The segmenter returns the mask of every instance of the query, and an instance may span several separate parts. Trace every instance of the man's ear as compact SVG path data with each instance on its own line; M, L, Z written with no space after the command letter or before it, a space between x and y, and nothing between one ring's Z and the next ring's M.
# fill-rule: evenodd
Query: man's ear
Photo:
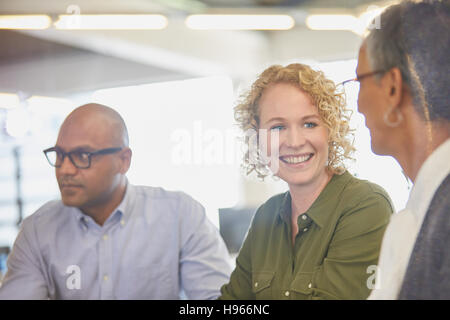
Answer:
M394 107L398 107L401 103L403 98L403 81L400 69L395 67L387 71L383 77L382 82L384 89L385 96L390 106Z
M121 164L120 173L125 174L129 170L131 163L132 154L132 150L129 148L127 147L120 151L120 155L119 155L121 162Z

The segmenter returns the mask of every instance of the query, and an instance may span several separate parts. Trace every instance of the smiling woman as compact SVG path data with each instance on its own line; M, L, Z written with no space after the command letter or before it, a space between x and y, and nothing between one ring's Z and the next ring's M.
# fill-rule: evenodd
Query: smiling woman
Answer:
M308 98L315 107L314 113L321 117L322 125L326 127L328 131L328 144L329 148L328 159L328 168L333 172L340 173L344 172L343 160L351 158L351 154L354 150L350 135L351 131L349 127L349 110L345 109L345 100L343 94L338 92L334 83L330 80L326 79L322 72L315 71L306 65L300 64L292 64L286 67L275 65L266 69L254 83L251 90L243 96L241 101L235 109L235 118L243 131L250 129L259 130L261 127L260 101L266 89L275 83L280 83L289 84L302 90L299 92L308 93ZM251 158L248 151L244 159L244 165L248 172L255 171L260 178L267 176L267 171L264 163L255 163L250 161Z
M389 196L382 188L370 182L357 179L347 172L343 163L354 149L350 137L349 118L344 107L344 100L333 82L325 78L324 74L302 64L291 64L286 67L272 66L263 72L235 110L235 116L242 129L276 132L274 136L260 134L259 139L268 136L266 150L277 151L279 156L270 159L279 163L278 170L272 173L288 183L289 191L271 198L258 208L236 262L236 267L228 284L221 289L223 299L366 299L372 287L369 274L377 263L382 237L393 209ZM255 171L261 177L267 176L266 164L251 162L250 150L244 160L249 172Z
M259 102L260 112L260 128L271 131L275 130L279 132L279 169L276 174L289 184L307 184L316 180L329 181L329 173L324 169L328 161L328 130L321 120L317 109L307 94L293 85L284 83L276 83L265 90ZM271 147L271 134L268 143Z

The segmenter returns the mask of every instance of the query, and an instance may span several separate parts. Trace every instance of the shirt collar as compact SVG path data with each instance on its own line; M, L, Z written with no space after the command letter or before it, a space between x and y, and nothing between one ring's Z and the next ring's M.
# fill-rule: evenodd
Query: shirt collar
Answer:
M131 215L132 209L134 205L135 193L136 192L133 186L127 180L125 193L123 198L121 202L116 209L114 209L112 213L105 222L105 225L109 221L117 219L119 220L122 227L126 225ZM73 208L76 213L77 219L83 226L87 227L91 218L83 213L79 208ZM117 215L120 218L116 218Z
M279 222L284 221L285 223L289 223L291 215L291 199L290 192L288 191L283 194L282 198L281 203L278 210L278 220Z
M126 189L124 197L122 201L114 212L118 212L117 211L121 213L122 217L120 221L121 225L123 226L127 223L130 218L133 206L134 206L136 193L134 186L127 182Z
M411 191L406 207L412 211L417 219L421 223L434 194L440 185L450 172L450 138L433 151L433 152L425 161L419 170L415 183Z
M305 213L309 217L321 228L326 224L329 214L329 210L324 210L323 205L327 205L327 201L322 200L337 194L335 193L336 189L339 185L343 185L352 177L346 170L342 175L334 174L330 181L328 183L317 198L310 207ZM279 211L278 212L280 219L287 223L290 223L291 215L291 203L292 199L289 191L287 191L283 196Z

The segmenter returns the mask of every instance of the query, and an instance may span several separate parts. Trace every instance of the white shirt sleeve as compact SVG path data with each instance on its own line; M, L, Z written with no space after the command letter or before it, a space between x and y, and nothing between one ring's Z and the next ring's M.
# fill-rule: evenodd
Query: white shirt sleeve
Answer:
M414 214L407 209L405 209L393 215L384 235L382 243L378 267L377 277L375 286L367 300L396 300L400 291L406 270L415 240L417 233L417 222Z
M220 289L222 285L228 282L232 269L231 262L227 248L218 230L209 220L206 215L204 207L194 200L190 199L192 201L183 201L179 208L181 220L181 235L180 278L181 286L186 294L188 299L217 299L220 295Z

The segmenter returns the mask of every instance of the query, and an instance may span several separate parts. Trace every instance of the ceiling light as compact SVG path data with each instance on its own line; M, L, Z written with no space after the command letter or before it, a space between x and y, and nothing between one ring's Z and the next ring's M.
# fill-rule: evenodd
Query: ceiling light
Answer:
M351 31L361 36L365 34L370 29L381 28L379 16L388 6L380 7L373 5L371 5L362 13L357 17L353 15L326 14L320 15L309 15L306 20L307 27L313 30L344 30Z
M51 18L46 15L0 15L0 29L46 29L50 27L51 23Z
M310 29L315 30L354 30L355 26L359 25L359 19L352 15L335 15L331 14L329 15L312 15L308 16L306 20L306 24Z
M189 28L197 30L287 30L292 28L295 24L294 19L288 15L246 15L242 14L238 15L228 14L223 15L215 14L205 14L203 15L191 15L187 17L185 23Z
M132 14L128 15L110 14L112 15L104 14L95 15L93 14L74 14L72 15L59 15L59 19L54 23L56 29L77 30L101 30L105 29L116 30L140 30L159 29L163 29L167 27L168 21L165 16L157 14Z

